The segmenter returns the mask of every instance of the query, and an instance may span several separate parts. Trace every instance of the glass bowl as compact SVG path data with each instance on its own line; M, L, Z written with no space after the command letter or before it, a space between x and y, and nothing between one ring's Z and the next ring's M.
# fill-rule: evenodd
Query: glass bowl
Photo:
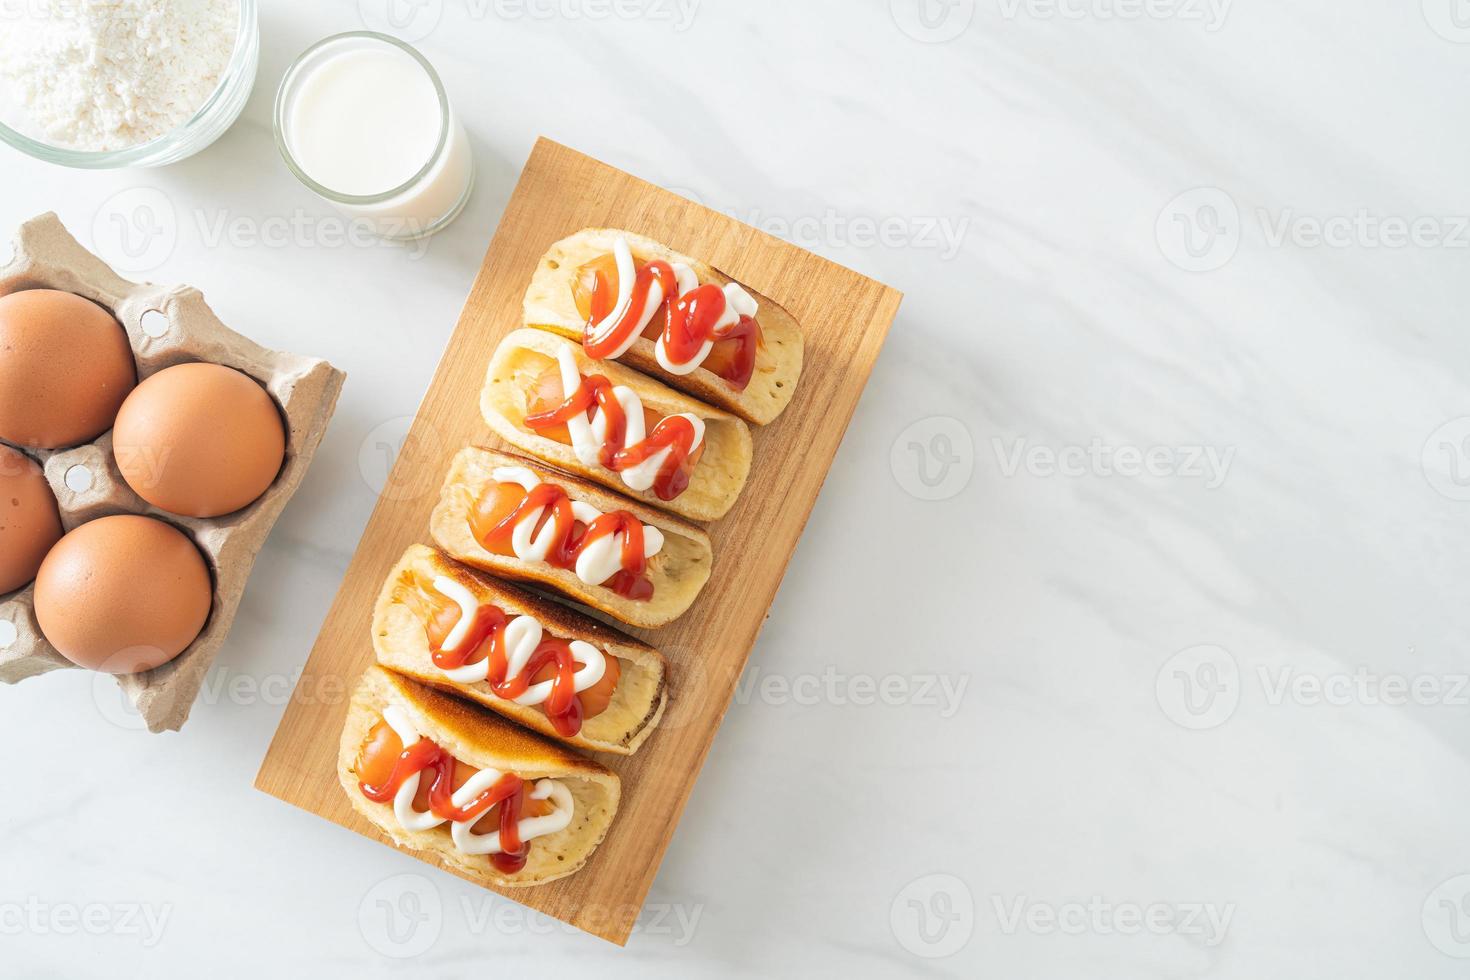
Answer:
M238 0L239 23L234 49L218 84L210 96L188 120L168 133L147 142L117 150L87 151L58 146L26 135L0 121L0 141L34 158L57 165L85 169L112 169L160 166L184 159L200 151L218 139L239 117L254 85L259 61L259 34L257 0Z

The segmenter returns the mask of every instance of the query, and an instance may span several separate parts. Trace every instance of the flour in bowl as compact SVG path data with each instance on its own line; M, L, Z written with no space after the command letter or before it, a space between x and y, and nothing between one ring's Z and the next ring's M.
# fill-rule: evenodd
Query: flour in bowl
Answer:
M8 101L24 111L18 127L29 136L58 146L87 151L117 150L156 139L187 121L208 99L220 81L231 58L238 28L238 0L25 0L0 29L0 74L9 90Z

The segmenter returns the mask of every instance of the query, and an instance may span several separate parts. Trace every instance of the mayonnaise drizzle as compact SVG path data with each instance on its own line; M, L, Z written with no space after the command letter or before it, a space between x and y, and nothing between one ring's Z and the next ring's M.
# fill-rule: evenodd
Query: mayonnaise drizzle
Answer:
M506 681L515 679L523 672L543 638L543 627L534 617L522 615L509 620L503 628L507 659ZM439 575L433 581L433 587L459 606L460 617L444 642L443 649L447 654L456 652L464 641L480 607L480 602L468 588L448 576ZM597 684L605 673L606 665L604 653L586 641L574 640L568 643L572 656L579 665L574 676L574 691L580 692ZM458 683L473 683L487 680L491 661L487 660L452 669L439 668L446 677ZM547 680L530 686L523 694L513 700L517 705L530 706L541 704L550 696L555 681Z
M536 781L527 795L536 800L550 799L555 809L548 815L520 819L517 824L520 840L526 841L556 832L570 825L574 812L574 800L569 790L557 780L543 779ZM430 810L421 812L414 809L413 803L418 791L423 770L404 780L394 796L393 807L395 817L404 830L414 832L425 831L443 824L446 819L435 814ZM483 835L474 834L471 829L484 815L480 814L470 820L452 822L451 837L459 851L472 855L497 854L501 852L498 829ZM504 773L492 767L480 770L451 795L452 805L462 808L498 781ZM388 704L383 711L383 718L397 735L405 750L417 742L421 737L407 711L398 704Z
M725 308L713 327L716 332L734 325L742 316L755 317L758 310L758 303L737 283L727 283L722 288L726 302ZM679 376L690 374L702 364L712 351L714 344L714 338L707 338L691 360L682 364L672 360L667 351L664 335L661 331L655 345L655 356L662 369ZM683 296L699 286L698 279L689 267L680 262L672 265L678 284L679 296Z
M623 318L631 302L636 270L636 265L626 238L620 235L614 242L613 251L618 274L618 296L611 312L587 331L587 342L595 344L605 338ZM759 305L739 284L731 282L721 287L727 302L724 311L713 328L718 331L733 325L743 316L756 317ZM636 327L608 357L614 359L622 357L643 333L665 298L661 283L655 278L652 282ZM683 363L673 361L667 351L662 332L655 344L655 357L664 370L679 376L690 374L706 360L714 346L714 339L706 339L692 359ZM698 277L686 263L672 262L679 297L683 297L700 285Z
M580 580L589 585L600 585L622 569L621 552L623 533L618 532L600 538L581 549L573 570ZM511 539L512 551L523 561L544 561L564 530L549 520L538 536L531 537L546 508L539 507L524 515L513 528ZM494 469L491 476L496 482L518 484L529 494L544 481L528 468L506 466ZM588 526L605 514L591 504L578 500L570 500L573 519ZM664 543L663 533L655 527L643 525L645 559L658 555Z
M566 422L577 458L587 466L601 468L600 449L606 441L607 421L600 405L590 420L580 411ZM642 442L647 434L642 403L635 391L623 385L617 385L611 390L625 413L625 447ZM621 479L629 488L640 492L647 491L653 484L672 447L665 447L642 462L620 472ZM581 387L582 379L571 343L563 343L558 350L557 356L564 398L569 398ZM689 451L691 455L704 439L705 426L703 420L689 413L678 413L692 424L695 435Z
M614 254L618 275L618 297L611 312L587 331L587 341L594 344L607 336L623 318L630 304L636 273L633 256L625 238L621 236L614 242ZM662 302L664 294L661 284L655 279L651 284L645 300L644 308L639 317L637 329L630 331L624 340L609 356L612 360L623 356L638 338Z

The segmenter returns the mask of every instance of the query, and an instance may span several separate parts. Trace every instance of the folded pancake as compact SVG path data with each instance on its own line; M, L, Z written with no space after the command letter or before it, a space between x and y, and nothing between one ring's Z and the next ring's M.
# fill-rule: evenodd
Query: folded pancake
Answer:
M630 625L647 628L663 626L685 612L709 579L713 556L708 536L701 528L526 458L468 446L454 457L431 519L431 532L437 545L458 561L501 576L540 583Z
M624 230L588 228L554 243L541 259L524 298L524 322L578 341L593 340L588 353L596 357L601 347L612 347L604 353L752 423L765 425L777 417L790 401L802 370L804 342L799 325L785 308L702 262L676 252L653 239ZM652 262L665 263L662 273L680 280L676 291L687 306L675 305L678 331L698 318L682 319L691 297L715 304L722 312L709 338L679 359L666 337L660 349L660 339L670 330L669 297L647 267ZM643 295L621 273L635 269L652 284ZM611 341L600 346L595 338L613 334L612 320L628 317Z
M631 755L657 726L667 699L665 662L656 649L571 609L472 570L427 547L412 545L389 575L376 603L372 632L377 662L399 673L469 699L545 735L585 749Z
M555 466L691 520L712 521L726 514L746 482L753 455L749 427L739 418L706 405L619 364L588 359L579 345L542 330L520 329L508 334L493 353L481 397L481 413L494 432L513 446Z
M536 885L570 875L582 866L607 833L619 805L620 781L611 771L480 709L375 666L367 669L350 704L339 748L338 779L353 808L401 847L415 850L484 883L502 886Z

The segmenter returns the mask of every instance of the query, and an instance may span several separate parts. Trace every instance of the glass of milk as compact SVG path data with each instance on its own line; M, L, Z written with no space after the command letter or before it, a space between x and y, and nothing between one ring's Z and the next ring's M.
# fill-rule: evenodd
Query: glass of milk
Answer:
M464 128L451 109L439 76L418 51L396 38L373 32L351 32L325 38L305 51L287 70L276 97L274 126L277 145L288 167L307 187L352 218L364 220L375 234L388 239L409 240L431 235L449 224L462 210L472 191L474 171L472 154Z

